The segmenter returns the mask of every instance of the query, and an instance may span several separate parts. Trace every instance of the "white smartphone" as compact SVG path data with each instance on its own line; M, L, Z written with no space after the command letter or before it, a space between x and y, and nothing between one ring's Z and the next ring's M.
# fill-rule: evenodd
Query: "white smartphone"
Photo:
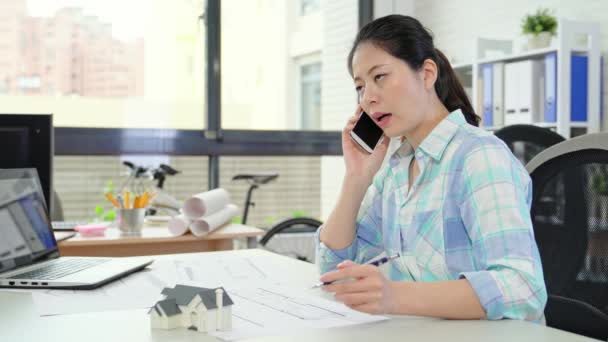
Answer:
M371 154L376 145L380 140L383 135L383 131L366 112L362 112L352 131L350 133L351 138L360 146L367 152Z

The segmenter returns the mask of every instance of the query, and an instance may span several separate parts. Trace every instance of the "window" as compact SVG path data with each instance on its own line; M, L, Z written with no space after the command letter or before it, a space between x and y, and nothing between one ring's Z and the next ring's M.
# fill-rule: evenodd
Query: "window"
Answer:
M308 130L320 130L321 94L321 63L315 63L300 66L300 115L301 129Z
M299 15L301 3L296 1L266 0L261 7L255 2L235 0L221 0L221 65L222 69L221 98L221 121L223 129L268 130L317 130L340 131L345 121L354 110L356 100L351 79L345 63L348 51L357 31L357 14L358 4L357 0L332 2L318 10L315 15L303 17ZM328 87L330 92L340 94L323 102ZM323 107L320 103L327 103L329 107Z
M240 173L266 172L271 171L279 174L279 178L261 186L253 192L251 200L255 202L255 206L249 208L247 224L264 228L268 228L284 219L300 216L319 218L321 214L320 200L321 196L320 171L321 157L315 156L289 157L265 156L230 156L220 158L221 179L220 183L231 195L231 200L241 208L240 219L249 185L246 181L233 181L232 177Z
M0 112L25 113L38 112L40 107L54 114L54 125L61 127L149 128L204 129L204 27L198 17L203 11L204 1L186 1L158 0L151 2L143 0L92 0L88 1L60 0L50 2L46 0L3 0L12 3L4 8L1 16L19 18L10 22L11 29L18 33L10 38L12 43L2 53L14 63L0 68L0 74L21 81L9 84L0 98L0 103L5 103ZM39 73L41 87L34 88L31 81L23 79Z
M126 160L142 166L157 167L161 162L169 165L181 173L167 177L164 186L165 191L179 201L183 201L194 193L203 191L207 189L207 156L131 156L126 156L56 156L53 163L54 187L59 196L64 213L65 220L73 220L78 221L102 218L95 210L96 206L101 206L105 212L113 209L111 204L104 198L104 192L110 184L116 192L126 178L127 168L121 163ZM144 185L150 188L154 186L154 181L144 181Z

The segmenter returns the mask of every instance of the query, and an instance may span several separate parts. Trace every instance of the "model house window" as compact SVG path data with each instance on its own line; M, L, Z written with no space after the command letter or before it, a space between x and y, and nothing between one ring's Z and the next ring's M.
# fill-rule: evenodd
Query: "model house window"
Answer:
M321 62L302 65L300 68L300 98L301 128L307 130L320 130L321 92Z
M319 11L320 9L320 0L300 0L300 15L303 16L309 15Z

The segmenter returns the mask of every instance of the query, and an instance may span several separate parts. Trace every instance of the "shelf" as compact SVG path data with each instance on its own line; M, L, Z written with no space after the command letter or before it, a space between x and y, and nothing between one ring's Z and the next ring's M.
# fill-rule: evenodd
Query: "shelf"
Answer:
M532 125L545 128L557 128L557 123L555 122L534 122L536 123L532 123ZM569 127L576 128L587 128L589 127L588 123L584 122L570 122ZM482 126L482 128L490 131L494 131L504 127L505 126L494 126L486 127Z
M535 122L534 125L545 128L555 128L557 127L557 123L555 122Z
M512 62L529 59L537 57L541 57L550 53L558 52L558 47L549 47L545 48L525 51L516 54L497 57L479 59L475 64L483 64L501 62ZM573 54L584 54L588 52L588 49L573 49L571 50ZM466 64L462 64L463 66Z
M454 70L471 69L472 69L473 65L472 63L456 63L458 64L453 64L452 67ZM467 70L466 70L464 71L469 71Z

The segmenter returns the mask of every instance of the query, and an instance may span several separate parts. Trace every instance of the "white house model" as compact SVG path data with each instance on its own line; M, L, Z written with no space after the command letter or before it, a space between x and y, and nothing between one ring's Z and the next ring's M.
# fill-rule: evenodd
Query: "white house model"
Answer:
M231 299L222 287L212 289L180 285L176 285L175 288L166 288L161 292L166 298L156 303L149 311L150 317L151 327L157 329L172 329L182 327L201 332L210 332L218 330L230 330L232 326L232 313L231 311L233 303Z

